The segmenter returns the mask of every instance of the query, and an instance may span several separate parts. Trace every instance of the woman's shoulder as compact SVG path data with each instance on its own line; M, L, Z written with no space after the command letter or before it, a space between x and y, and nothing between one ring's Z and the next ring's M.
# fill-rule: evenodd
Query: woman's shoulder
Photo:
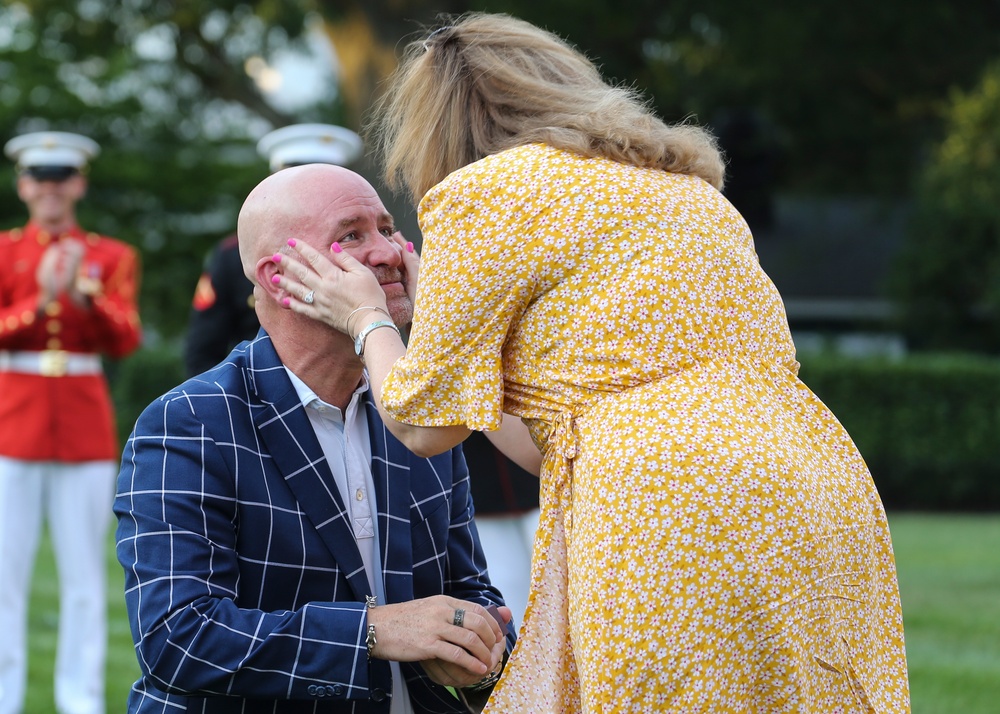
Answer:
M531 143L507 149L485 157L451 173L428 193L436 194L460 192L466 194L479 188L514 190L530 188L534 191L564 183L569 178L581 176L588 173L605 171L607 160L590 158L540 143Z

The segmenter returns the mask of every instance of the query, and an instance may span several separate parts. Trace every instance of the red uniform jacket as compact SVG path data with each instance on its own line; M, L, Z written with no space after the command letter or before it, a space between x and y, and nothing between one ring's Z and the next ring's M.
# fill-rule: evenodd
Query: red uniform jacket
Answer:
M0 351L27 351L62 350L72 353L101 354L118 359L136 349L142 339L136 299L140 272L137 251L123 242L75 228L59 236L53 236L31 222L23 228L0 233ZM104 374L47 376L0 371L0 456L21 459L72 462L115 459L120 457L109 390ZM79 275L93 301L90 310L80 307L64 294L39 311L36 269L49 243L68 235L84 241L86 248Z

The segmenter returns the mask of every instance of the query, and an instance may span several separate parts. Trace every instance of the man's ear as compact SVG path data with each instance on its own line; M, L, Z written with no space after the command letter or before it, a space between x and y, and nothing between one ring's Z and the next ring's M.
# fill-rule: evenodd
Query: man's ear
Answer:
M266 256L259 259L255 267L255 278L258 288L263 294L283 307L285 307L280 301L287 296L285 291L272 282L273 277L279 274L278 267L271 256Z

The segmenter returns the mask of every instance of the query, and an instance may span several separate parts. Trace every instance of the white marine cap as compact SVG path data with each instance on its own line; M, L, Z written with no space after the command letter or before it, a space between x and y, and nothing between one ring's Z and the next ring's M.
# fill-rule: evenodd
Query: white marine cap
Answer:
M79 170L86 166L90 159L98 155L100 148L96 142L85 136L71 133L54 131L44 131L20 135L8 141L4 148L5 154L17 163L18 169L27 169L35 167L69 167Z
M341 165L346 165L357 159L362 153L363 145L360 137L355 132L340 126L324 124L297 124L279 128L263 136L256 145L260 155L267 158L272 172L290 166L311 163L323 163Z

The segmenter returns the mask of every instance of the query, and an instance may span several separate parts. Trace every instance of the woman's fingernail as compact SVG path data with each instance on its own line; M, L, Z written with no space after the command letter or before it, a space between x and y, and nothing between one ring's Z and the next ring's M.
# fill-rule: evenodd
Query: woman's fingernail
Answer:
M283 257L279 254L274 254L272 258L273 262L280 263Z
M292 239L288 239L287 244L291 247L295 247L296 245L296 241L293 237Z
M412 242L407 242L405 245L407 252L412 253L414 252L414 247Z
M282 303L285 307L289 307L291 303L290 302L290 298L287 298L287 297L282 299Z
M331 251L335 253L340 253L342 250L338 242L334 242L331 246Z
M272 283L277 285L280 282L281 276L277 274L276 274L271 278Z

